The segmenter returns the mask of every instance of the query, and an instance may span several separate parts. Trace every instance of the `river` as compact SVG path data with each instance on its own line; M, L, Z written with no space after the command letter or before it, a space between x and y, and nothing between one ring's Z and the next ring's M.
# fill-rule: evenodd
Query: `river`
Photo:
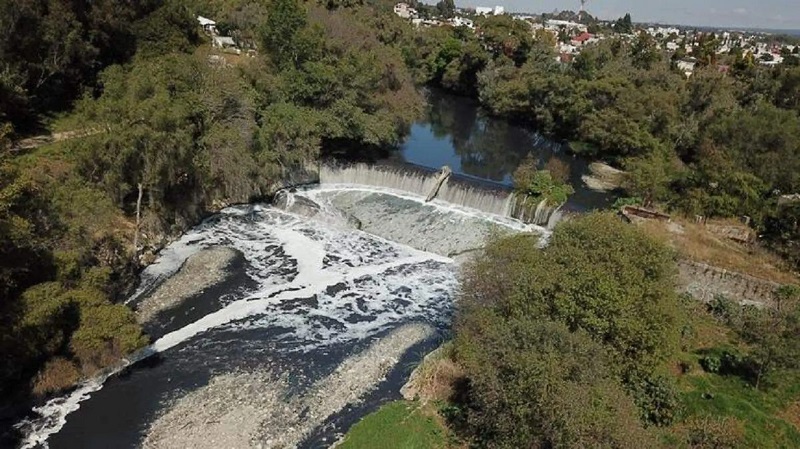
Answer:
M606 208L613 203L615 196L609 193L599 192L587 188L581 178L588 173L588 160L568 154L566 145L549 139L527 127L489 116L475 100L450 94L438 89L426 90L428 104L424 117L412 126L410 135L400 148L399 155L403 161L431 168L439 168L447 164L455 173L481 180L489 181L508 186L512 186L512 174L527 155L532 155L538 162L541 169L553 157L569 165L569 182L576 190L565 206L566 210L577 212Z
M414 363L447 336L462 256L480 247L489 235L533 231L546 240L549 231L493 213L440 200L425 203L424 196L374 185L323 183L286 194L281 207L255 204L231 207L199 224L161 252L156 262L143 271L138 291L127 302L135 308L189 265L186 261L209 248L229 247L237 256L222 271L222 281L196 292L175 307L158 313L146 327L155 342L107 374L84 383L70 394L49 401L19 425L25 448L106 448L327 447L363 415L397 396ZM580 177L587 164L564 154L563 148L525 129L487 117L469 100L432 92L427 118L413 126L410 136L397 155L410 163L431 167L449 165L457 174L504 186L523 157L532 152L542 163L553 156L569 162L578 193L569 208L578 211L600 206L609 199L580 188ZM464 191L475 196L471 186Z

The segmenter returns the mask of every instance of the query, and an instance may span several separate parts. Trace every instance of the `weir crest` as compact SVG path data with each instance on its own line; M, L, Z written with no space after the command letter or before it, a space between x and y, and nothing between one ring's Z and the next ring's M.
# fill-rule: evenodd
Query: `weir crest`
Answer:
M320 184L348 184L387 188L411 193L425 198L429 201L435 198L448 203L506 217L517 219L525 223L551 228L562 218L561 206L550 205L544 200L537 202L526 201L527 198L518 196L507 186L451 173L449 167L445 167L440 171L410 164L396 165L380 165L361 163L343 165L327 163L320 165L319 178Z

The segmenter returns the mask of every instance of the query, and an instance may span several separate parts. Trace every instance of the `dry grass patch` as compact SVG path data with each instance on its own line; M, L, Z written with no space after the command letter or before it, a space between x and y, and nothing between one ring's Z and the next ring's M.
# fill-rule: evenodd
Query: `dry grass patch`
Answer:
M779 413L778 417L786 421L791 424L800 432L800 400L796 400L783 410Z
M692 261L704 263L724 269L783 284L798 283L797 275L788 270L784 262L776 255L757 245L745 246L728 239L716 236L705 226L681 217L674 217L671 223L660 222L653 220L642 223L640 227L650 234L668 243L679 252L681 256ZM730 226L738 223L734 220L719 220L712 223L716 226Z
M424 403L436 401L448 401L453 397L457 384L464 379L464 373L461 367L452 360L452 342L446 344L429 354L412 374L402 393L406 399L417 399Z
M33 393L37 396L43 396L58 392L70 387L77 383L80 378L80 372L73 362L61 357L57 357L48 361L41 371L38 373L33 382Z

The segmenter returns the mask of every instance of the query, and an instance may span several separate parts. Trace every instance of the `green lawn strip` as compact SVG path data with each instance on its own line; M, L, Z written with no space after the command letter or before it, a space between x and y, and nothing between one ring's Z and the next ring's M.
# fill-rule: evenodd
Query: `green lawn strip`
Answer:
M770 448L800 447L800 434L795 427L777 416L779 412L800 395L800 387L796 373L774 376L775 385L766 391L758 391L741 379L733 376L722 376L714 374L705 374L685 376L681 380L683 403L687 417L696 415L729 416L737 418L744 422L746 443L749 447Z
M344 449L375 448L396 449L412 449L443 448L447 447L447 432L435 418L424 410L420 403L400 400L386 404L377 411L367 416L351 428L338 448Z

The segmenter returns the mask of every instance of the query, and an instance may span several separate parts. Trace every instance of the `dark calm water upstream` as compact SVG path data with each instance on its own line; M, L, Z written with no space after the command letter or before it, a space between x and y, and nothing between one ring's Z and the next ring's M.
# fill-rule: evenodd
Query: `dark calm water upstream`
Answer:
M614 195L592 191L584 185L581 176L587 174L589 161L567 154L566 145L548 139L531 129L489 116L474 100L449 94L438 90L427 91L429 105L424 118L412 126L411 134L401 148L402 159L410 163L435 168L447 165L456 173L510 186L512 174L528 154L534 155L542 168L551 158L558 158L570 166L569 180L576 192L565 206L567 210L580 212L606 207L613 203Z

